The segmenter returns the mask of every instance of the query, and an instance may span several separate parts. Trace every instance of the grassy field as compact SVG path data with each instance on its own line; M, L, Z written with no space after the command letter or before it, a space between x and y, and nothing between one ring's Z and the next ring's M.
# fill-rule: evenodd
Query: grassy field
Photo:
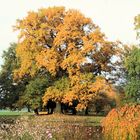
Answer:
M85 116L56 114L48 115L36 115L33 113L22 112L14 111L16 112L8 111L1 111L0 114L0 139L15 139L26 140L30 138L30 140L53 140L51 139L58 140L84 140L88 138L88 140L102 140L102 133L101 120L105 117L97 116Z
M44 119L44 117L46 121L49 122L57 122L72 123L80 123L78 124L86 123L87 125L98 126L99 126L101 121L104 117L100 116L87 116L71 115L55 114L51 115L43 114L37 116L33 113L31 113L20 111L0 111L0 118L9 118L13 119L19 117L25 116L29 116L29 117L31 120L36 118L40 119Z
M58 115L52 114L54 115L45 115L45 116L47 119L47 121L52 122L60 122L67 123L71 123L75 124L73 123L83 124L83 123L87 125L94 126L99 126L101 121L104 117L98 116L82 116L68 115L62 115L56 114ZM38 117L42 118L41 117L43 118L43 116L38 116Z
M14 116L27 115L33 115L35 113L30 113L23 111L15 111L5 110L1 110L0 113L0 117L3 116Z

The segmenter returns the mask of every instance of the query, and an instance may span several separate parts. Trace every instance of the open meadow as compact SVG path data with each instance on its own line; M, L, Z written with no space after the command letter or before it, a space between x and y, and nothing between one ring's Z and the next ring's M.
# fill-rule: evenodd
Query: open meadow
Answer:
M26 113L28 114L22 112L16 113L18 112L7 112L7 115L5 112L1 112L0 115L0 139L3 140L31 140L82 140L100 140L102 139L102 135L101 131L102 131L100 124L100 121L105 117L95 116L81 116L56 114L48 115L33 115L33 113Z

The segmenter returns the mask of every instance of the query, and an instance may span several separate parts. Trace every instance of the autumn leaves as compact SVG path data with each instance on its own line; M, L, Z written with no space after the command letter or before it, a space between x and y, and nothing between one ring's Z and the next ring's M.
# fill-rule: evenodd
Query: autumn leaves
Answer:
M31 12L23 19L17 21L16 29L20 31L19 38L18 46L16 50L17 57L20 61L20 67L14 71L15 79L20 79L26 75L34 77L37 72L42 68L49 72L55 80L51 86L47 88L45 94L43 98L44 104L50 99L62 102L67 102L71 103L75 99L79 101L77 108L80 109L85 109L89 103L93 101L96 96L101 93L111 96L115 99L116 94L112 87L106 80L102 73L110 72L112 69L111 60L112 56L116 55L117 53L114 42L107 41L103 33L101 33L100 28L93 23L91 19L87 18L82 14L75 10L70 10L66 11L64 7L52 7L54 8L41 9L37 12Z

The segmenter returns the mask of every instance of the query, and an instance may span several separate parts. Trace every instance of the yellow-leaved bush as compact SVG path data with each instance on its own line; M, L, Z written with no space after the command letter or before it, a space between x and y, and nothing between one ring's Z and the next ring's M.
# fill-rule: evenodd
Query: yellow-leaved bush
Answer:
M105 136L104 139L109 140L140 140L140 105L125 105L125 106L111 110L105 119L104 119L102 123L104 136Z

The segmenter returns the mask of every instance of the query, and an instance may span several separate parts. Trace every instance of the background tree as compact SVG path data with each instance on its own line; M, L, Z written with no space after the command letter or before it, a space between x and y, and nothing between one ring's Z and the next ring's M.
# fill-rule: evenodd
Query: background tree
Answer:
M14 71L14 75L15 79L20 79L27 75L34 77L40 69L44 69L51 74L54 78L58 79L58 82L55 82L53 86L47 89L43 99L46 103L49 99L48 97L52 98L52 96L58 101L62 100L66 101L68 97L69 103L76 98L79 100L79 108L85 108L90 101L93 100L94 94L99 87L103 87L107 81L103 78L96 78L96 76L102 75L103 77L105 73L109 73L113 70L114 65L111 60L113 56L117 55L118 51L116 48L118 43L111 42L106 39L105 35L101 32L99 27L92 22L90 18L87 18L82 14L76 10L70 10L66 11L64 7L52 7L54 8L42 9L37 12L29 12L27 16L23 20L18 20L15 28L20 31L19 38L18 46L16 50L16 54L20 61L20 67ZM62 77L68 77L71 89L65 95L64 92L66 89L62 92L61 88L57 88L57 84L61 83L61 79L65 81ZM108 88L104 88L104 93L109 93L108 91L113 88L108 83ZM95 76L94 80L90 79L91 81L87 80L88 75L92 75L91 74ZM97 85L95 81L97 81ZM53 96L55 93L55 97Z
M128 57L126 57L125 65L128 73L127 78L127 84L125 90L127 98L128 101L131 102L136 102L140 103L140 49L138 48L134 48Z
M125 89L126 96L126 100L129 102L135 102L140 103L140 51L139 46L133 46L129 54L129 55L126 56L125 61L125 65L127 72L127 83ZM140 15L137 15L135 18L135 23L134 21L135 27L135 29L137 34L137 38L139 41L140 35L140 31L139 33L140 25Z
M134 20L135 29L137 34L137 38L139 41L140 37L140 30L139 32L140 26L140 14L136 16Z
M45 91L46 87L47 85L48 87L48 83L50 84L51 82L49 78L49 75L45 73L43 69L41 69L35 77L26 76L21 79L18 81L14 81L13 76L13 70L19 66L19 61L16 56L15 50L16 50L17 45L16 43L12 43L7 51L4 51L3 54L4 63L1 68L0 79L0 108L3 109L8 108L12 109L16 109L28 108L28 111L35 108L35 106L38 107L42 106L42 97Z
M2 55L4 62L5 63L1 66L0 79L0 108L3 109L8 108L13 109L17 107L15 105L18 100L19 100L19 96L20 92L24 91L25 87L25 81L24 81L17 83L13 81L13 70L18 67L18 59L16 58L15 49L17 45L18 44L12 43L9 48L8 50L3 52L3 57Z
M17 105L23 107L25 106L32 109L36 109L36 108L40 109L40 111L42 110L43 106L42 100L42 96L43 96L46 89L50 83L49 84L49 79L46 75L46 78L45 75L42 77L35 77L34 79L30 80L26 86L24 91L19 98L18 103L17 101Z

